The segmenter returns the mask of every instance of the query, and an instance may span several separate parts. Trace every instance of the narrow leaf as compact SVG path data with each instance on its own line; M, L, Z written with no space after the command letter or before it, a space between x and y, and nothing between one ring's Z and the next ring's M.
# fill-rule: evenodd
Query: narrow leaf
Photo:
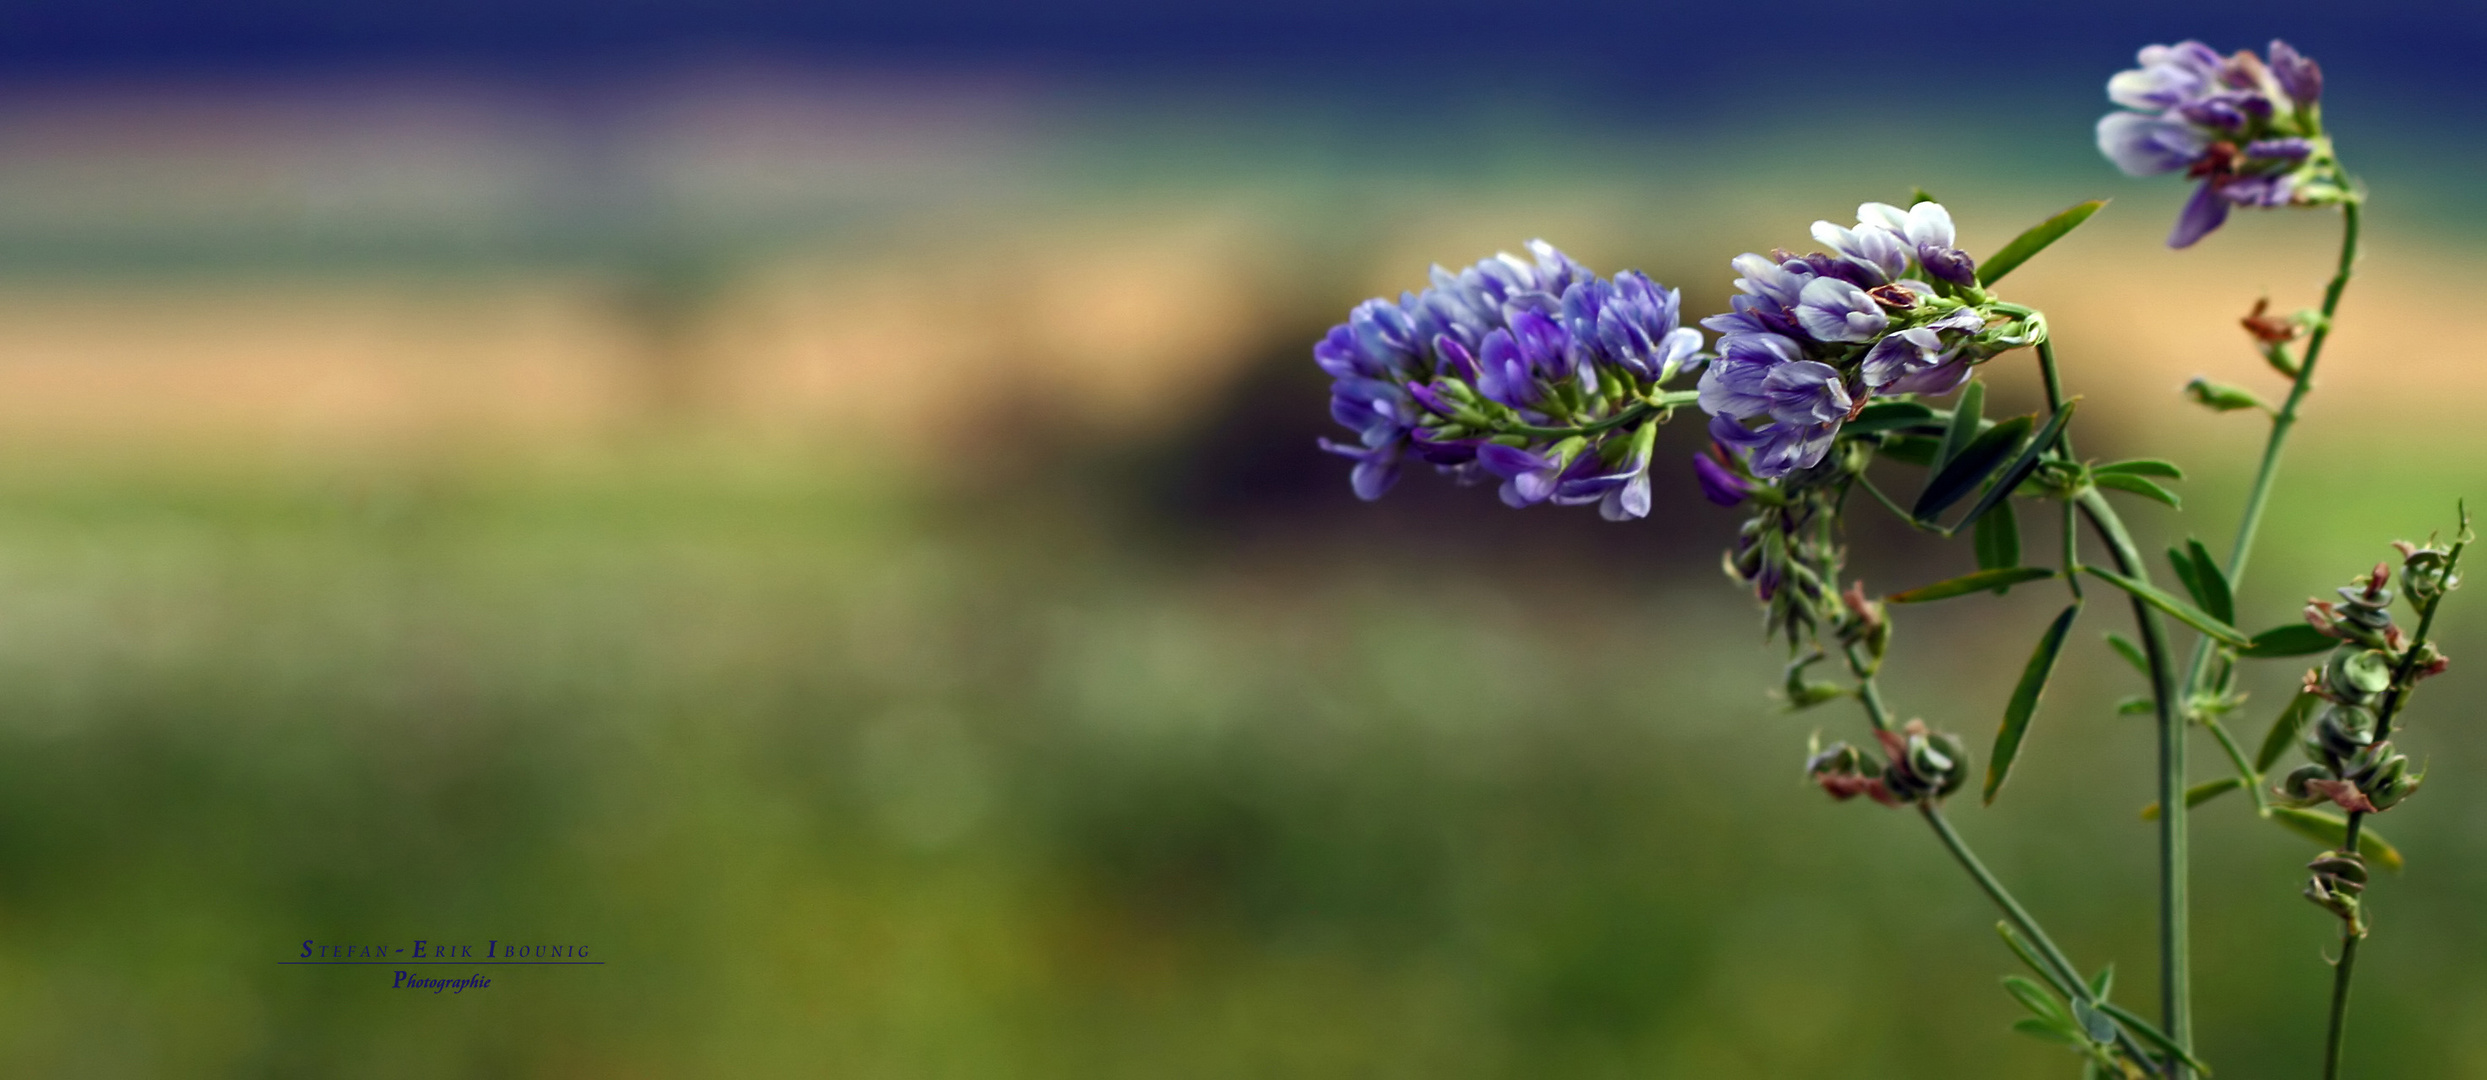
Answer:
M1859 434L1911 428L1933 424L1935 411L1922 403L1899 400L1875 400L1867 404L1856 418L1845 423L1842 428L1843 433Z
M2336 849L2346 840L2346 821L2338 816L2321 811L2292 807L2271 807L2272 820L2308 838ZM2371 827L2361 828L2359 852L2362 856L2396 872L2403 867L2403 859L2398 850L2386 841Z
M1878 451L1883 455L1906 464L1932 468L1941 448L1941 440L1931 436L1901 434L1887 438Z
M2212 1074L2211 1068L2146 1020L2121 1006L2102 1000L2097 1006L2141 1039L2150 1043L2161 1051L2180 1059L2207 1080Z
M2152 476L2182 480L2184 475L2181 469L2173 463L2160 459L2134 459L2125 461L2094 466L2091 471L2095 474L2124 474L2142 476Z
M2186 547L2191 557L2201 592L2198 597L2204 610L2224 623L2233 625L2235 620L2232 589L2223 570L2198 540L2189 538Z
M2167 552L2167 557L2178 580L2188 596L2199 606L2207 611L2209 606L2205 600L2198 576L2198 570L2185 550L2180 547L2170 547Z
M2002 981L2007 991L2037 1017L2069 1024L2071 1017L2054 995L2031 980L2018 976L2005 976Z
M2094 470L2092 477L2093 483L2100 487L2119 490L2143 496L2175 508L2181 508L2181 501L2178 496L2159 485L2142 477L2125 473L2096 474Z
M2151 713L2155 710L2155 701L2147 696L2130 696L2119 701L2116 712L2120 715L2139 715Z
M1984 389L1983 381L1972 381L1963 390L1956 404L1936 460L1937 470L1953 460L1978 434L1981 426Z
M2110 997L2116 969L2111 961L2107 966L2102 969L2089 981L2093 999L2102 1003Z
M2250 645L2238 652L2241 657L2261 659L2301 656L2327 651L2340 644L2338 640L2323 634L2307 624L2301 622L2282 625L2255 635Z
M2268 772L2296 741L2299 733L2321 699L2314 694L2300 693L2294 697L2278 716L2260 748L2256 758L2256 770Z
M2085 566L2090 573L2124 590L2139 599L2203 633L2227 644L2241 647L2251 643L2242 633L2182 600L2151 585L2096 566Z
M2008 704L1991 753L1983 794L1984 804L1991 805L2008 776L2060 652L2064 639L2081 607L2076 603L2065 608L2047 629L2032 654Z
M1995 509L1976 519L1973 542L1979 567L1986 570L2011 568L2020 565L2021 549L2016 515L2009 501L1997 505Z
M2055 576L2055 571L2033 567L2017 567L2008 569L1982 571L1890 595L1885 598L1889 603L1919 603L1952 598L1987 590Z
M2035 1018L2022 1018L2011 1024L2011 1030L2047 1041L2075 1047L2081 1044L2082 1038L2074 1033L2077 1029L2067 1024L2058 1024Z
M2068 422L2077 404L2077 399L2056 412L2013 462L2000 475L1954 529L1979 520L1993 507L2007 505L2009 497L2033 471Z
M1996 922L1997 931L2009 948L2033 971L2059 992L2069 996L2073 994L2072 988L2066 985L2060 976L2041 963L2030 944L2005 920Z
M2146 657L2137 645L2120 634L2110 630L2104 636L2107 644L2141 674L2146 678L2150 677L2150 670Z
M2229 791L2241 789L2244 782L2241 778L2230 776L2195 785L2187 790L2185 800L2188 808L2198 806ZM2156 801L2141 810L2141 818L2146 821L2156 821L2160 815L2160 806Z
M1972 491L2011 456L2031 427L2032 417L2020 416L2001 422L1972 440L1954 456L1948 458L1928 482L1912 510L1912 514L1921 521L1929 521Z
M2027 260L2082 224L2106 204L2108 200L2092 200L2072 206L2026 231L1989 257L1978 267L1977 278L1981 285L1990 286Z

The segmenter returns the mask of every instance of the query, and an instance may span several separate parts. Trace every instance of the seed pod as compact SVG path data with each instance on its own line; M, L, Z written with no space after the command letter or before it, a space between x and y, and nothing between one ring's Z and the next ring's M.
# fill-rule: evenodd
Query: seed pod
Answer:
M2309 863L2307 868L2317 876L2330 879L2330 888L2356 893L2370 880L2368 871L2361 858L2352 852L2341 850L2325 853Z
M2308 757L2337 764L2363 750L2372 742L2376 721L2373 712L2361 706L2336 703L2325 704L2314 723L2307 726L2304 744Z
M2338 779L2330 769L2320 764L2307 764L2295 769L2285 777L2281 785L2281 790L2292 799L2305 800L2320 798L2319 794L2307 786L2312 782Z
M2391 656L2380 649L2355 650L2335 649L2326 665L2323 678L2325 687L2336 700L2360 705L2372 703L2390 686L2392 675Z

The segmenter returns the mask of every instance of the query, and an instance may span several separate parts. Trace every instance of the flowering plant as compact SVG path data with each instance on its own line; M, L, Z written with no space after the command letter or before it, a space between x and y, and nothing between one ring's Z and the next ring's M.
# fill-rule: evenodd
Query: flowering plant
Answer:
M1730 310L1699 320L1717 339L1681 324L1678 293L1630 271L1603 279L1542 241L1454 274L1437 267L1426 291L1361 304L1313 350L1334 382L1332 414L1358 437L1324 448L1352 458L1355 493L1379 499L1410 455L1467 484L1495 478L1508 505L1596 503L1610 521L1646 517L1654 432L1689 403L1708 416L1709 448L1691 463L1709 501L1751 509L1724 562L1765 608L1765 627L1791 650L1782 693L1792 709L1856 700L1872 741L1810 746L1804 774L1833 797L1914 810L2001 912L2002 941L2037 977L2004 980L2030 1014L2015 1029L2071 1048L2090 1077L2210 1075L2194 1048L2187 864L2190 809L2239 790L2255 814L2322 844L2304 894L2341 924L2324 1068L2336 1076L2357 945L2370 931L2370 866L2398 867L2401 856L2366 823L2417 793L2423 780L2391 741L2416 686L2448 666L2430 633L2471 535L2466 510L2451 540L2409 543L2293 622L2252 635L2238 630L2238 592L2279 464L2356 261L2362 197L2320 124L2321 69L2284 43L2226 56L2193 41L2149 47L2107 86L2116 110L2097 125L2101 152L2136 177L2180 171L2199 182L2167 242L2186 248L2223 224L2232 207L2337 207L2344 227L2340 257L2319 309L2277 318L2262 304L2242 320L2253 345L2289 387L2277 408L2244 389L2195 379L2185 393L2215 411L2258 409L2270 420L2260 464L2224 561L2193 540L2167 553L2178 589L2159 586L2107 493L2179 505L2165 484L2184 474L2164 459L2101 462L2074 452L2073 416L2044 313L2002 299L1996 283L2092 216L2104 203L2079 203L1979 260L1958 247L1951 212L1921 192L1907 205L1865 202L1852 225L1814 222L1815 251L1738 255ZM2085 976L1949 824L1942 807L1975 773L1963 738L1892 711L1879 684L1897 605L1921 605L2054 579L2067 590L2067 606L2041 631L1987 754L1980 795L1991 804L2008 780L2070 630L2086 606L2085 578L2126 597L2135 635L2106 637L2143 677L2156 723L2160 933L2157 1021L2114 1002L2108 974ZM1978 571L1877 598L1843 574L1850 496L1860 491L1917 530L1945 538L1971 533ZM2245 702L2236 676L2251 661L2322 655L2253 754L2226 727ZM2044 379L2045 414L1988 418L1980 366L2025 349ZM2060 557L2052 566L2024 560L2016 505L2049 503L2061 510ZM2189 733L2199 727L2216 741L2233 774L2189 784ZM1885 462L1924 471L1913 499L1894 498ZM1808 674L1826 660L1847 672L1844 684ZM2307 762L2274 777L2292 746ZM2396 601L2417 616L2410 630L2394 621ZM2085 523L2103 562L2084 553Z

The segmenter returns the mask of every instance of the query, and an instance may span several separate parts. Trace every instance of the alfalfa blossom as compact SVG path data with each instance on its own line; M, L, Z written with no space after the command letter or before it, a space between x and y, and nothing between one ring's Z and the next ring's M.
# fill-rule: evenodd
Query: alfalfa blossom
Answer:
M1597 503L1609 521L1643 517L1650 511L1649 463L1655 428L1687 394L1668 397L1663 385L1706 361L1699 331L1680 326L1680 295L1633 271L1602 279L1542 240L1529 243L1530 259L1504 253L1456 273L1435 266L1428 290L1362 303L1314 348L1315 361L1333 377L1332 415L1358 435L1353 444L1322 440L1322 448L1356 460L1351 479L1358 497L1376 500L1396 482L1403 459L1412 455L1467 483L1495 477L1507 505Z
M1954 223L1942 204L1923 200L1906 209L1883 203L1862 204L1854 228L1818 220L1811 231L1828 252L1743 254L1730 262L1739 274L1730 312L1705 319L1703 325L1721 333L1717 358L1701 375L1699 403L1712 417L1711 435L1758 479L1776 480L1821 463L1845 422L1876 396L1947 393L1968 379L1972 366L2008 348L2029 342L2024 328L1999 311L1977 280L1974 261L1957 247Z
M2128 175L2140 177L2180 171L2200 182L2168 237L2169 247L2186 248L2223 224L2232 206L2328 205L2347 196L2320 119L2321 73L2319 66L2282 41L2274 40L2267 61L2246 50L2225 58L2197 40L2142 48L2138 66L2109 79L2108 97L2126 110L2103 116L2096 129L2100 151Z

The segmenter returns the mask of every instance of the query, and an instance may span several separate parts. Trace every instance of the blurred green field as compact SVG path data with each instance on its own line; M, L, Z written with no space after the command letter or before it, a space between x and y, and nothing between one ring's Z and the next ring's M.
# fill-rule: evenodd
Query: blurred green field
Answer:
M582 467L11 468L0 476L0 1066L21 1076L1920 1077L2071 1076L2069 1056L2012 1034L1992 913L1910 816L1825 800L1796 776L1806 732L1856 733L1847 710L1784 716L1763 695L1776 670L1743 600L1707 567L1733 518L1709 508L1586 559L1566 543L1430 544L1317 519L1245 539L1152 526L1090 471L983 497L913 491L797 459L727 460L685 453ZM2465 596L2446 629L2456 671L2421 701L2410 747L2434 769L2427 794L2383 822L2412 865L2374 890L2379 930L2360 969L2355 1048L2362 1075L2487 1076L2481 737L2467 721L2487 691L2463 666L2483 619ZM1954 815L2083 963L2121 962L2124 1001L2151 998L2145 723L2111 711L2132 680L2094 640L2117 616L2092 616L2000 806ZM2307 844L2216 803L2198 822L2203 1046L2225 1076L2303 1074L2319 1042L2328 918L2295 895ZM2466 476L2442 469L2388 488L2309 467L2275 527L2247 607L2268 620L2371 554ZM1892 679L1898 706L1982 738L2054 597L2022 591L1953 620L1907 617ZM607 967L497 969L492 989L440 996L388 990L386 968L278 967L301 940L585 942Z

